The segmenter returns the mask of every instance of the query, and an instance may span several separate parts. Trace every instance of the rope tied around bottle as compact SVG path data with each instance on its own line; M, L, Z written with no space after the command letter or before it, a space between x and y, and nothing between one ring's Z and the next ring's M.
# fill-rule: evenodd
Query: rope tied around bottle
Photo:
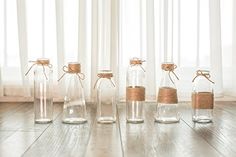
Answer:
M63 66L62 70L64 71L64 72L60 78L57 80L60 81L66 74L70 73L68 74L76 74L78 77L81 85L83 88L82 81L80 81L85 79L85 75L82 73L81 72L81 67L79 63L75 62L76 63L68 63L68 66Z
M98 78L96 81L94 85L94 89L95 89L99 80L103 78L109 79L113 86L115 87L115 83L113 82L111 78L113 77L113 75L111 71L109 70L102 70L101 72L97 74Z
M163 70L168 71L170 72L168 74L170 79L173 84L175 84L170 74L172 73L176 78L178 81L179 79L177 75L176 75L174 71L177 67L178 66L172 63L163 63L161 66Z
M194 82L197 77L202 76L204 77L209 81L214 84L214 82L209 78L211 77L208 70L197 70L196 75L193 79L192 82Z
M144 60L142 60L136 57L132 58L130 61L130 65L132 66L136 66L137 65L141 67L144 72L145 72L145 70L142 65L143 62L147 62Z
M27 76L31 70L35 65L41 65L43 68L43 72L46 79L47 81L48 79L48 78L46 74L45 66L50 67L48 68L52 68L53 65L51 64L50 63L49 59L45 58L39 58L41 59L37 59L37 61L30 61L28 62L33 63L26 73L25 72L25 76Z

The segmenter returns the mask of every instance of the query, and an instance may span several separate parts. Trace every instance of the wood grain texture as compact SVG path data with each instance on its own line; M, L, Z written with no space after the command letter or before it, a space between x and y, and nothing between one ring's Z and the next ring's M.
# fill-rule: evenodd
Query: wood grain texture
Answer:
M86 157L96 157L94 156L103 157L121 157L122 155L121 139L120 138L119 127L118 123L110 124L99 124L96 122L95 122L92 129L91 134L90 140L88 144L86 155Z
M126 124L124 106L125 105L119 106L119 110L121 134L122 141L124 152L124 156L131 157L135 156L136 157L148 157L171 156L169 157L180 156L196 157L203 156L221 156L214 148L198 135L189 128L185 123L181 121L175 124L163 124L155 123L154 120L155 109L155 105L151 105L147 104L145 107L145 122L142 124Z
M219 103L216 103L214 111L213 123L205 124L203 124L193 123L191 119L191 112L188 111L192 109L190 107L188 104L181 107L182 117L186 124L190 126L193 130L196 133L204 139L213 147L223 156L235 156L236 150L236 146L235 148L234 144L236 141L236 128L235 123L236 119L235 115L219 107ZM224 105L227 106L227 104Z
M188 157L211 156L235 156L236 150L234 143L236 143L236 102L217 102L215 106L213 123L207 124L197 124L192 122L191 113L191 103L180 103L181 121L175 124L160 124L154 122L154 117L156 105L148 102L145 106L145 122L142 124L126 124L125 103L117 105L117 122L113 124L98 124L96 121L96 105L87 105L88 117L88 123L80 125L70 125L61 123L62 115L62 103L58 104L54 104L54 122L50 124L34 124L33 103L0 103L0 156L6 157L13 156L39 157L44 156L93 157L165 157L189 156Z
M88 118L88 122L84 124L76 125L64 124L61 122L62 118L62 114L47 128L37 141L33 143L31 147L25 152L23 156L31 157L34 156L49 156L47 157L56 156L64 156L68 157L72 156L83 157L85 153L87 145L88 145L90 134L91 129L94 122L95 116L95 108L88 105L87 106Z

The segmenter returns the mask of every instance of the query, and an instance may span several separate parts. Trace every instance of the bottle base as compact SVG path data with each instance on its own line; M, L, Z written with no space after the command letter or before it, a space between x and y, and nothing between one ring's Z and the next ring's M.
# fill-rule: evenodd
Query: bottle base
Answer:
M212 123L212 119L209 119L211 118L204 116L200 116L202 117L192 118L192 120L193 122L198 123Z
M155 118L155 122L160 123L166 124L177 123L181 120L180 119L174 118Z
M83 118L66 118L62 120L62 123L69 124L83 124L87 122L87 119Z
M42 118L44 119L36 119L35 122L37 124L45 124L52 123L53 120L52 119L48 119Z
M144 121L144 119L127 119L127 121L126 119L127 123L137 124L145 122Z
M117 120L112 117L99 117L101 118L97 118L97 122L103 124L109 124L117 122L115 121Z

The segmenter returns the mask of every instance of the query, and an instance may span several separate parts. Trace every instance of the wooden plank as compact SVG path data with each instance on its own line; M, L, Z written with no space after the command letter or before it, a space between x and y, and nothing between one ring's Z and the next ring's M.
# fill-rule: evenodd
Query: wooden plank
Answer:
M35 124L34 121L34 113L33 104L31 103L26 103L19 105L16 107L14 112L5 113L1 118L0 123L0 130L5 130L29 131L42 131L46 129L50 124ZM62 105L60 104L54 104L54 115L53 113L54 119L55 119L62 110ZM2 111L0 108L0 112L4 112L4 108Z
M156 109L155 105L151 105L147 104L145 107L145 122L142 124L127 124L125 116L125 105L119 105L118 109L120 124L121 136L124 154L124 156L131 157L133 156L138 157L146 157L173 156L171 157L180 156L196 157L203 156L220 156L220 154L209 144L182 121L178 123L174 124L159 124L154 122L154 118L155 110Z
M0 151L0 156L13 157L21 156L28 147L40 136L41 132L29 132L19 131L15 131L12 135L5 140L4 141L0 141L0 146L1 144Z
M236 112L236 102L235 101L227 102L223 101L225 102L222 101L218 102L220 101L216 102L215 101L215 106L229 112L233 114L236 114L235 110Z
M87 105L88 118L88 122L84 124L76 125L62 124L61 120L62 118L62 114L55 120L53 124L49 126L36 142L27 150L26 151L23 156L30 156L28 157L37 156L71 156L76 156L80 157L84 156L89 139L91 129L94 122L95 116L95 108L91 105Z
M16 131L0 131L0 143L7 139L8 137L12 136L15 132Z
M214 110L214 114L213 123L205 124L203 124L193 123L191 117L191 107L189 103L187 103L181 107L182 117L185 122L192 128L194 132L201 136L203 138L211 145L216 149L224 156L235 156L236 151L236 147L234 145L236 141L236 128L235 124L236 118L235 114L229 112L224 109L218 107L217 103L216 106ZM232 107L236 109L236 108L232 106Z
M120 140L119 126L118 122L113 124L98 124L96 121L92 129L90 140L88 144L86 155L86 157L96 157L94 156L103 157L121 157L122 155L121 138Z

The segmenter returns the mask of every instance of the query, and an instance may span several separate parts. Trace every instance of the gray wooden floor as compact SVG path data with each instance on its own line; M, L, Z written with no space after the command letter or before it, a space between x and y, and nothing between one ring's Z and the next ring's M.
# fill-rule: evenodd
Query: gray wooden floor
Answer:
M228 157L232 156L236 156L236 102L217 102L214 111L214 123L208 124L194 124L191 120L191 109L189 103L180 103L181 121L176 124L162 124L154 123L153 116L155 112L155 104L147 104L145 107L145 122L142 124L127 124L125 118L125 104L118 104L118 115L116 124L97 124L95 120L96 116L96 108L92 105L87 105L88 114L88 123L81 125L67 125L61 123L62 104L54 104L54 122L51 124L34 124L33 104L29 103L0 103L0 157L23 156L29 157L40 156L47 156L51 157L58 156L63 156L67 157L71 156L102 157L119 157L123 156L130 157L161 157L168 156L172 157L176 156L183 157L224 156Z

